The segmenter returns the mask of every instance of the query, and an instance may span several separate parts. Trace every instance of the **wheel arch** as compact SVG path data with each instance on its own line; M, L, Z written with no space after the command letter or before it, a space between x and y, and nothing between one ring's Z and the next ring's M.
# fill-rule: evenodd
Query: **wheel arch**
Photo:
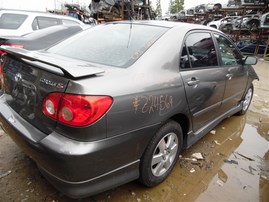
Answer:
M219 3L216 3L214 6L214 7L218 7L220 10L222 7L223 6Z
M258 25L256 26L260 26L260 21L257 19L252 19L248 21L247 24L248 25L253 24L254 23Z
M177 122L180 126L182 130L183 138L183 148L184 150L187 146L187 140L188 140L187 136L189 132L191 125L191 123L189 119L186 114L178 113L180 114L176 114L169 118L165 121L160 124L160 126L155 132L164 125L171 120ZM147 147L147 144L146 146L141 154L141 157L139 158L142 158L144 154Z
M177 114L170 118L170 119L178 123L181 127L183 135L183 148L186 148L187 142L187 138L188 140L187 136L190 128L190 124L191 124L189 119L186 115L182 114Z

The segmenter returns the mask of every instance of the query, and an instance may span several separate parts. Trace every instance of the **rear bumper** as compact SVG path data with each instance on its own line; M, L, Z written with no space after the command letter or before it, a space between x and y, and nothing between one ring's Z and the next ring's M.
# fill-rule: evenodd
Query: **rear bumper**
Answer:
M16 143L23 151L35 161L43 174L55 187L67 195L74 198L80 198L95 194L139 178L139 160L143 152L147 142L150 137L148 134L152 134L156 126L146 128L116 137L93 142L81 142L70 139L54 132L48 135L44 134L33 127L19 116L7 105L3 101L0 96L0 125L3 129Z
M39 169L43 176L55 187L63 193L72 198L78 199L97 194L112 188L126 183L133 180L137 179L139 176L138 169L139 171L139 161L138 161L126 166L119 169L106 174L86 181L76 182L71 182L60 179L56 176L53 175L42 168Z

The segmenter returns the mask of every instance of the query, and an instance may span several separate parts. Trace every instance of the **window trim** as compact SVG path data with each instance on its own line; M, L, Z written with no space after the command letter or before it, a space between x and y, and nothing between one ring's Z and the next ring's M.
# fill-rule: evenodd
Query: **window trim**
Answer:
M221 36L228 40L235 48L235 49L237 52L239 56L240 54L241 58L240 64L236 64L239 65L243 65L243 59L244 57L239 49L234 43L232 40L233 39L231 39L224 34L219 32L216 32L212 31L212 35L214 39L214 42L217 47L219 60L219 66L222 67L230 67L235 65L225 65L223 64L221 54L219 50L220 50L220 48L216 38L215 35L216 34Z
M33 30L37 30L44 29L44 28L41 28L40 25L39 20L42 19L51 19L56 21L57 23L56 25L59 25L62 24L60 19L52 17L44 16L35 16L35 18L34 18L32 23L31 25ZM33 25L36 20L37 28L39 29L34 29L34 26ZM54 25L53 25L49 26L49 27L54 26L56 26ZM45 29L46 28L47 28L46 26Z
M200 30L196 29L198 30L192 30L187 33L184 37L181 47L179 55L179 67L180 71L184 71L201 70L205 69L220 68L221 66L221 61L220 54L218 49L218 45L217 44L213 33L216 33L214 32L210 30ZM219 64L212 66L197 67L193 67L189 59L190 67L191 68L181 68L180 61L181 56L183 51L183 48L186 47L186 41L189 36L195 33L207 33L211 36L216 50L217 62ZM187 49L188 56L188 60L189 58L189 51ZM215 32L217 33L219 32Z

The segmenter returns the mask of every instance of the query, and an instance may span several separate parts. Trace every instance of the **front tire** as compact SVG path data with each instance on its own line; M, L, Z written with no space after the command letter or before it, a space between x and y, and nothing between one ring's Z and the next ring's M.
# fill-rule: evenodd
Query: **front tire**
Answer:
M254 32L259 30L259 25L260 27L259 22L253 20L249 22L248 21L247 26L249 30Z
M242 101L242 107L241 111L238 112L238 115L242 115L246 114L247 111L251 103L254 91L253 85L251 85L248 89Z
M171 120L162 126L157 132L148 145L145 151L141 161L140 168L140 182L149 187L155 186L165 180L166 178L171 172L174 166L178 159L179 154L181 151L183 143L183 137L182 130L180 126L177 122Z

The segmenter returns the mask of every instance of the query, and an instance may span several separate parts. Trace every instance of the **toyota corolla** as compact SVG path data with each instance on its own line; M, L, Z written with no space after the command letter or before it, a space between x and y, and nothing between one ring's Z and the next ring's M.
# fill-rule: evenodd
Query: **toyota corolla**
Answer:
M258 61L253 57L244 57L230 39L220 31L205 26L181 23L150 21L139 22L117 22L102 24L79 33L46 50L33 52L13 47L3 47L2 50L7 53L1 57L0 78L1 93L0 102L0 125L21 148L28 155L34 160L42 173L55 187L70 197L77 198L89 196L137 179L144 185L151 187L164 181L172 170L182 149L188 148L224 119L235 114L246 114L254 92L252 81L258 78L252 66Z

